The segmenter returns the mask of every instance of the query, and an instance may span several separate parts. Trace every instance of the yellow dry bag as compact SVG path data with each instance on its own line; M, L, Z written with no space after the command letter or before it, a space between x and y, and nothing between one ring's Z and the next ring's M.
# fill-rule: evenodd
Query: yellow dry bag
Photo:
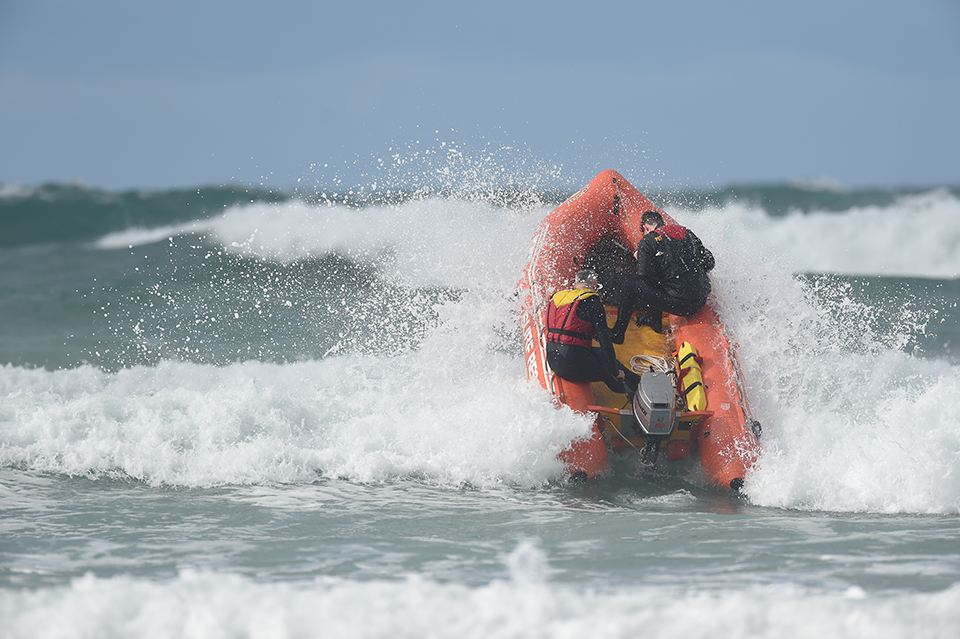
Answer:
M707 407L706 387L704 386L701 365L697 350L687 342L683 342L677 354L678 367L682 390L689 411L705 411Z

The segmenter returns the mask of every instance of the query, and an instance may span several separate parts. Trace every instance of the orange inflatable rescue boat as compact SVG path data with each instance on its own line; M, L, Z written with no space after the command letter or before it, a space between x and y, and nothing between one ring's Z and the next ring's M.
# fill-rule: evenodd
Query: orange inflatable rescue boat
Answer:
M688 318L665 314L662 333L631 322L623 343L614 347L620 361L642 376L639 389L633 398L612 392L604 383L569 382L553 374L546 361L546 312L552 293L572 287L576 272L582 269L589 252L601 243L615 242L632 252L642 237L641 216L647 210L659 211L668 223L675 222L615 171L606 170L552 212L540 224L518 288L522 305L520 318L528 378L537 380L558 402L578 412L595 416L591 436L575 441L559 455L574 478L587 479L609 470L608 451L637 453L640 463L652 467L666 454L668 463L696 453L708 482L738 491L759 454L759 425L751 417L740 370L713 295L698 313ZM607 306L608 320L617 314L616 306Z

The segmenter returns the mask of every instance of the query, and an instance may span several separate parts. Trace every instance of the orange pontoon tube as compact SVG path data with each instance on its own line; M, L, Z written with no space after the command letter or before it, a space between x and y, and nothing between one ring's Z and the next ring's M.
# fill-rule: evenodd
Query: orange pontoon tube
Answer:
M581 413L596 415L590 437L573 442L560 456L574 477L590 478L608 471L608 449L645 446L644 438L630 430L626 396L613 394L601 383L570 382L554 375L546 362L546 308L553 292L570 287L588 252L603 238L613 238L626 247L634 248L642 237L640 220L644 211L658 210L670 224L674 221L615 171L607 170L545 217L540 224L518 287L522 303L520 319L528 379L536 380L551 393L555 401ZM703 470L710 483L738 490L759 454L758 425L751 419L741 372L712 295L706 306L692 317L665 316L669 324L661 335L646 327L631 326L625 343L616 347L618 359L641 373L651 359L668 363L678 381L678 397L686 395L691 407L678 400L681 418L673 434L663 442L670 459L684 456L691 449L698 452ZM685 362L679 364L677 354L683 349Z

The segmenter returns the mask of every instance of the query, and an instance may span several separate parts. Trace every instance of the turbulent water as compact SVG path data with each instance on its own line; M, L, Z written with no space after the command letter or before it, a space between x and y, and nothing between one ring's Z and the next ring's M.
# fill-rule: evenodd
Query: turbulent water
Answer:
M739 497L704 485L694 464L641 475L629 456L615 460L612 475L583 485L569 484L555 454L590 427L583 417L553 408L545 392L525 380L514 291L536 225L569 191L533 188L282 193L232 187L114 193L73 185L4 186L0 195L0 637L957 637L960 629L960 190L849 191L805 185L737 187L715 191L647 191L654 201L697 233L718 258L714 278L717 303L737 342L754 414L763 424L763 455Z

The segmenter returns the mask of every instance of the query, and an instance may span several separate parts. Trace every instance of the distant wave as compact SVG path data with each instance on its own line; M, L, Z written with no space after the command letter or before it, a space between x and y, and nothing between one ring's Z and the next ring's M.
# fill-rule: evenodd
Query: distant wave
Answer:
M425 241L446 242L455 235L487 242L503 242L498 234L514 232L514 218L535 216L552 208L558 194L544 194L544 198L513 198L524 204L516 208L498 201L438 195L363 201L352 195L328 195L320 203L269 191L230 186L187 190L108 192L73 184L30 187L7 185L0 187L0 247L55 242L85 242L98 249L112 250L162 241L180 233L205 233L233 253L285 263L335 251L355 256L409 253L404 247L420 245ZM954 189L848 190L820 183L730 187L710 192L697 190L651 193L653 200L697 230L704 240L745 242L796 272L960 278L960 191ZM453 256L432 268L445 268L459 260Z
M420 271L432 270L434 283L460 285L460 275L472 257L483 258L471 267L492 270L490 260L503 259L508 252L494 249L528 241L536 222L552 208L547 206L525 211L510 211L479 202L434 198L390 207L374 206L358 209L342 205L315 205L296 200L278 204L260 203L234 206L208 224L211 237L232 252L285 263L334 251L358 257L391 253L398 262L408 261L408 275L418 262ZM837 212L818 210L805 213L797 210L778 216L769 215L764 209L734 201L701 209L665 206L666 210L694 229L709 246L744 244L767 256L765 262L778 264L794 272L921 277L950 279L960 277L960 198L947 189L899 196L891 204L856 207ZM469 250L462 243L485 243L489 248L484 252Z
M205 221L203 222L191 222L186 224L172 225L149 229L145 228L131 228L105 235L92 244L96 249L111 250L139 246L156 243L181 234L204 232L214 227L214 221Z
M733 202L696 211L679 209L675 216L692 226L705 241L740 243L768 256L768 261L780 264L795 272L947 278L960 278L960 198L946 188L923 193L897 196L889 205L858 206L840 211L814 210L806 213L796 209L780 216L771 216L763 209L749 203Z
M279 202L290 197L269 191L238 186L229 186L153 191L133 191L111 192L75 184L46 184L37 186L0 185L0 247L52 243L97 242L107 236L130 230L149 231L205 220L240 202ZM113 240L105 240L107 246Z

